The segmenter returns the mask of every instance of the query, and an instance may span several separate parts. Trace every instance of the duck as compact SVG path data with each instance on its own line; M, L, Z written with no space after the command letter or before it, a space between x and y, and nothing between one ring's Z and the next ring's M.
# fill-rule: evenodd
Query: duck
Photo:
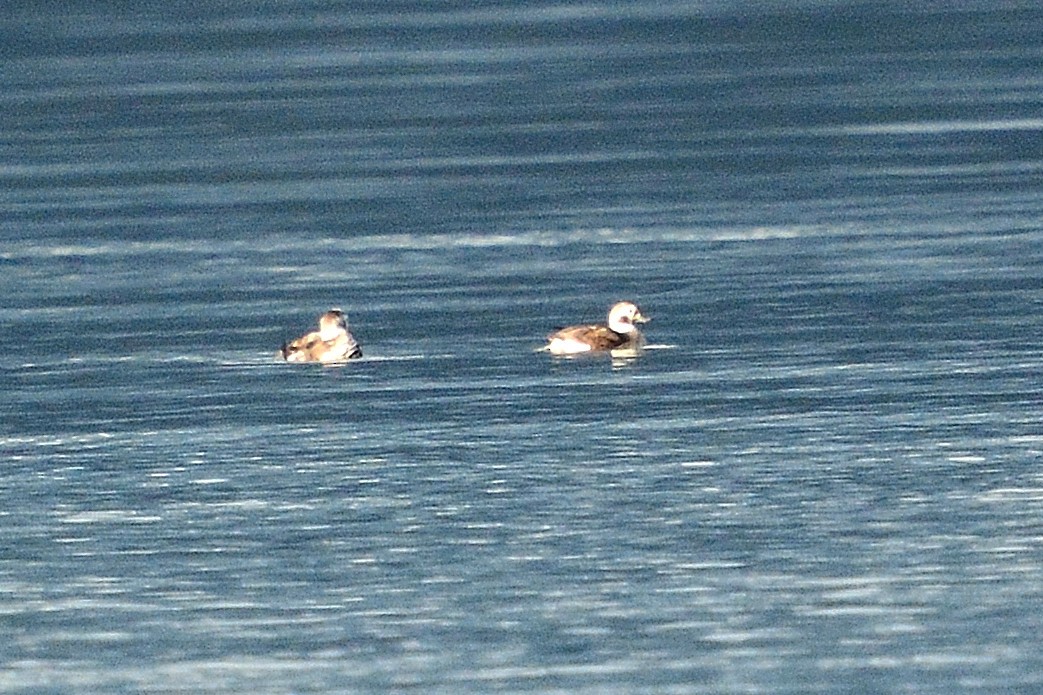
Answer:
M561 329L548 336L548 344L542 349L556 355L572 355L590 352L609 352L617 350L639 350L644 343L644 339L636 324L650 321L641 312L637 305L629 301L622 301L613 305L609 310L607 324L577 325Z
M361 347L348 329L347 317L343 310L335 308L326 312L319 317L319 330L308 333L292 341L283 344L280 351L283 359L288 362L319 362L324 363L339 362L362 357Z

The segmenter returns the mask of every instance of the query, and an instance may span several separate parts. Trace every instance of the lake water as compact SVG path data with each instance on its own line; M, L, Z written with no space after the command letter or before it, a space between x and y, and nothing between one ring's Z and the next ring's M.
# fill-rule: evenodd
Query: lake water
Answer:
M0 692L21 693L147 692L1038 693L1043 687L1043 12L1036 3L660 2L265 2L233 7L175 1L160 3L14 3L0 19L0 528ZM609 304L626 297L643 307L650 349L636 359L558 359L534 351L555 326L602 319ZM282 364L275 353L331 306L344 307L367 356L342 367Z

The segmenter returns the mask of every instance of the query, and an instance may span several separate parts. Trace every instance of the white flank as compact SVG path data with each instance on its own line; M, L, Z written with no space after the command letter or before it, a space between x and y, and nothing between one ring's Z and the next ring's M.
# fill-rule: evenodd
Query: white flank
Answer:
M552 354L563 355L583 353L591 350L591 345L578 340L572 339L552 338L547 348Z

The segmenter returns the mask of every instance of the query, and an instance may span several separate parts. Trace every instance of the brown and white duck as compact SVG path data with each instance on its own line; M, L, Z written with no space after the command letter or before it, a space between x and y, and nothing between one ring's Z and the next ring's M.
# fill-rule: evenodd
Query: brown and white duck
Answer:
M311 332L288 343L284 343L281 349L281 356L288 362L319 362L324 363L339 362L362 357L362 349L348 329L347 316L341 309L336 308L324 313L319 319L319 330Z
M578 325L564 328L548 336L548 344L542 349L556 355L572 355L590 352L624 350L639 350L644 343L644 339L636 324L649 321L635 304L626 300L615 304L609 311L607 324Z

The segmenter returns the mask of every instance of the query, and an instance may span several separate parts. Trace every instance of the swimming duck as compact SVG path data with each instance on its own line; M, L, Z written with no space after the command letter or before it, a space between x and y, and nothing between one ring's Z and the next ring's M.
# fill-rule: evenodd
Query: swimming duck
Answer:
M288 343L284 343L281 349L281 356L288 362L336 362L363 357L361 348L348 329L346 314L340 309L334 308L319 317L319 330L307 334Z
M607 324L578 325L562 329L548 336L548 345L542 349L556 355L570 355L594 351L639 350L645 340L635 324L649 321L633 302L623 301L612 306L608 314Z

